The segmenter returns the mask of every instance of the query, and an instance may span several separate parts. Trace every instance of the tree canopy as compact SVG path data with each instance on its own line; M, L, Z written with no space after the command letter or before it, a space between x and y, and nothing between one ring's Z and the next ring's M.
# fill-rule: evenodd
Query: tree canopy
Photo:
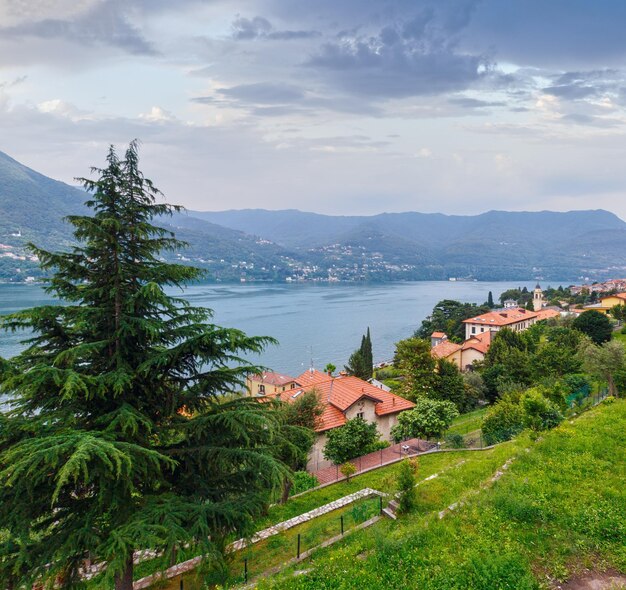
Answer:
M370 331L368 326L366 334L362 336L361 344L359 348L353 352L349 359L348 363L345 368L349 375L355 376L365 380L371 379L373 375L373 355Z
M243 388L246 374L263 370L241 359L244 354L259 353L272 339L247 336L239 331L213 325L210 310L197 308L167 292L201 276L197 269L163 262L160 253L183 246L172 234L152 224L153 219L168 215L179 208L160 202L160 191L139 171L137 142L132 142L121 160L111 147L104 169L94 169L97 180L83 179L91 215L69 216L78 245L68 252L51 252L31 246L46 271L54 272L46 289L60 303L29 309L0 319L1 329L30 331L24 352L1 364L0 393L7 397L8 410L0 414L0 525L9 541L0 548L0 583L4 586L30 586L36 582L54 582L63 587L76 587L85 555L108 564L105 575L111 585L120 590L132 589L133 551L140 549L159 549L167 562L177 547L188 546L219 560L226 535L250 532L253 518L262 511L289 472L272 451L281 440L282 420L271 405L251 399L223 395Z
M445 332L452 341L460 342L464 340L465 336L465 326L462 321L489 311L491 309L486 305L479 306L475 304L467 303L463 303L453 300L442 300L437 303L432 312L422 323L420 327L415 333L415 337L426 339L430 339L431 335L434 331L440 331Z
M323 452L325 459L329 460L336 464L340 464L373 451L374 447L380 436L376 428L376 424L367 422L358 416L357 418L348 420L343 426L333 429L328 432L327 441Z
M589 310L582 313L573 321L572 326L575 329L590 337L593 342L597 344L601 344L610 340L612 333L612 328L611 323L606 315L595 310Z

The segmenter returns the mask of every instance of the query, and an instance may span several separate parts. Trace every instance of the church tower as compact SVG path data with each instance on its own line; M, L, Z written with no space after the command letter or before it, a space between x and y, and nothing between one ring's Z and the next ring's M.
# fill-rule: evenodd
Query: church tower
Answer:
M533 308L535 312L539 311L542 309L544 301L543 297L543 293L541 288L539 284L537 284L533 292Z

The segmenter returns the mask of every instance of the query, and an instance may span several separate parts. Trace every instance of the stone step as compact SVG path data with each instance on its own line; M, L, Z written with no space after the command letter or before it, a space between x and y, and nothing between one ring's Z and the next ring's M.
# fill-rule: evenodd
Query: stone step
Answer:
M392 512L396 512L399 507L399 503L395 500L393 500L389 502L388 507L394 511Z
M397 520L397 517L394 511L389 509L390 508L383 508L383 514L384 514L388 517L394 520Z

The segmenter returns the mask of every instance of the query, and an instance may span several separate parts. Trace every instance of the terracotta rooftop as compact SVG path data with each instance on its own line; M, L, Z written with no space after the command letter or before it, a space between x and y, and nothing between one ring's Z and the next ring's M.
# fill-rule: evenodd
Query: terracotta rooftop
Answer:
M611 298L617 298L621 299L626 302L626 292L621 292L623 293L616 293L615 295L611 295L604 297L603 297L599 300L603 301L604 299Z
M492 331L487 331L482 333L478 334L472 336L463 343L462 348L464 350L470 349L474 349L484 354L487 352L491 343L492 335Z
M250 378L251 381L259 382L276 386L281 386L295 381L293 377L286 375L278 373L272 372L266 372L266 373L251 375Z
M448 340L444 340L435 346L431 348L431 355L436 358L446 358L461 349L461 345L455 343Z
M517 323L529 319L536 318L536 312L531 312L522 308L512 308L503 310L490 312L464 320L463 323L497 326L505 326Z
M561 316L560 312L554 309L543 309L537 312L537 321L545 320L553 318L556 318Z
M316 370L310 370L294 379L303 386L298 389L279 393L269 397L277 397L285 402L292 402L305 391L316 390L324 407L324 411L322 415L316 432L321 432L341 426L346 423L345 412L358 401L365 398L375 403L375 414L381 416L395 413L415 407L413 403L392 393L380 389L361 379L351 376L338 376L334 377ZM311 383L303 383L307 375Z
M443 332L439 331L436 331L431 334L431 338L443 338L448 336Z

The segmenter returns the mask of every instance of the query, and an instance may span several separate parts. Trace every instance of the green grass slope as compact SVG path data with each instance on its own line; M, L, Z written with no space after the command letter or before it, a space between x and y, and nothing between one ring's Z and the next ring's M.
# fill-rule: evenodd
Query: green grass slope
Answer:
M439 478L438 488L418 487L421 498L419 511L394 523L386 521L370 529L354 534L341 544L316 553L309 562L298 564L297 569L311 571L294 577L289 569L277 578L263 581L259 588L322 589L369 588L434 590L461 589L535 589L556 587L556 581L565 579L583 567L626 570L626 400L595 409L545 435L536 442L523 438L518 441L510 468L492 485L488 476L474 487L475 493L457 494L456 499L464 503L439 520L437 513L444 496L450 496L448 488Z

